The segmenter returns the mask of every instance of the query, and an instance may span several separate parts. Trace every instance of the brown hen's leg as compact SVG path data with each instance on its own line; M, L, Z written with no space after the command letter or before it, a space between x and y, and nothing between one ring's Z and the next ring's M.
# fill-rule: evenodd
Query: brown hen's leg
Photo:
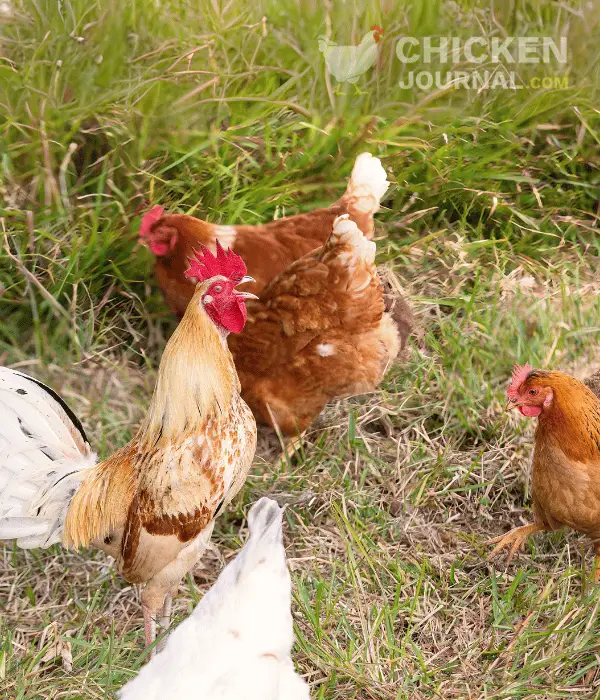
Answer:
M485 544L492 544L497 543L496 546L488 556L488 560L497 555L500 551L510 545L510 549L508 554L506 563L509 564L517 551L524 543L527 538L531 535L548 529L543 523L535 522L534 523L516 528L505 534L489 540Z
M595 557L593 575L594 581L596 584L600 583L600 542L597 541L593 542Z
M303 438L305 437L307 430L303 430L301 434L294 437L290 439L285 448L282 452L280 456L280 461L286 462L291 461L294 457L299 451L303 443Z

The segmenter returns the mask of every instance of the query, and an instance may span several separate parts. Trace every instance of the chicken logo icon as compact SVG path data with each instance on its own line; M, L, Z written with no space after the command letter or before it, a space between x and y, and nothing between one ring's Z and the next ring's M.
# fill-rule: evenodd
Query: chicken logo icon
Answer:
M380 26L373 25L358 46L340 46L323 36L319 37L319 51L324 55L327 68L339 83L346 82L354 85L359 94L361 92L356 85L359 77L376 63L378 52L378 44L384 32Z

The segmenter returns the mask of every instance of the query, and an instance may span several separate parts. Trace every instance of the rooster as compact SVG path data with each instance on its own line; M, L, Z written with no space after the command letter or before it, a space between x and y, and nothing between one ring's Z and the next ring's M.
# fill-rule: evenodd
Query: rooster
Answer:
M157 615L161 610L161 623L168 626L171 598L183 576L193 568L209 542L215 518L239 491L251 466L256 444L256 424L248 407L241 398L239 382L226 341L229 332L241 333L247 318L245 299L255 296L235 289L248 280L242 258L219 247L216 257L207 250L193 258L187 273L200 281L183 318L164 350L147 416L132 441L99 463L75 414L55 392L34 378L8 368L0 368L0 540L14 540L22 548L47 547L58 542L69 548L96 546L115 558L117 569L129 583L145 584L142 595L146 645L154 644Z
M373 25L358 46L339 46L322 35L318 41L319 50L324 56L328 70L334 76L338 82L347 82L355 85L361 75L376 63L378 54L378 44L384 32L380 26Z
M156 206L142 217L139 234L141 242L149 247L156 257L155 275L169 307L175 313L181 317L194 292L194 281L186 278L187 259L195 249L203 245L214 251L217 239L225 248L231 248L245 259L249 274L256 280L247 289L257 295L275 277L297 259L321 246L329 237L334 219L347 212L368 238L372 238L374 231L373 215L379 210L380 201L388 189L386 173L379 160L368 153L362 153L356 160L346 192L336 203L327 208L317 209L305 214L294 215L256 226L219 226L182 214L165 214L162 207Z
M248 303L248 323L244 333L232 340L231 345L244 397L258 418L280 428L283 433L293 435L305 430L331 399L373 391L399 352L401 342L396 324L384 308L383 287L374 264L375 243L368 241L347 214L334 221L332 233L324 246L295 262L265 288L259 299Z
M250 536L240 553L225 569L191 615L170 636L163 651L120 691L120 700L164 700L170 698L201 698L205 700L309 700L308 685L295 673L290 654L293 643L293 622L291 614L291 585L282 538L282 511L273 500L262 498L251 509L248 517Z
M517 408L522 415L538 419L532 469L532 491L534 522L489 541L497 544L489 557L494 556L504 548L509 547L508 562L531 534L568 527L586 534L591 538L595 552L594 581L600 582L600 399L585 385L569 375L554 371L533 370L528 364L522 367L516 366L508 392L509 403L507 408Z

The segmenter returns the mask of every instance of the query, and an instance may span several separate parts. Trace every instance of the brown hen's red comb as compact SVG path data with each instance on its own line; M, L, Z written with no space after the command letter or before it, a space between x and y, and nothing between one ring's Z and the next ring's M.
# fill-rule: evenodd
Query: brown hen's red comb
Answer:
M194 251L194 257L188 259L190 266L185 273L185 277L195 277L201 282L216 276L223 276L235 282L240 282L246 273L246 266L242 258L230 249L226 251L217 240L216 245L216 255L213 255L211 251L205 246L201 246L201 251Z
M509 399L516 400L519 398L519 389L528 376L534 370L527 362L524 366L514 365L511 382L507 392Z
M149 211L144 214L141 220L139 235L143 239L148 237L153 226L164 214L164 209L160 205L156 205Z

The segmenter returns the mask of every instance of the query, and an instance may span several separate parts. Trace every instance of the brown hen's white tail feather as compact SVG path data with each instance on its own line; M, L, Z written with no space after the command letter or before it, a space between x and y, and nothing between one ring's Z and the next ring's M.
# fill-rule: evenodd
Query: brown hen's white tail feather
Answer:
M336 218L333 225L332 233L326 245L327 249L342 244L351 247L353 252L352 257L352 262L356 262L361 261L365 263L373 263L375 258L376 248L375 243L367 239L354 221L350 219L348 213Z
M60 541L67 509L73 495L79 486L85 470L95 465L96 457L91 451L82 427L77 418L59 396L40 382L24 374L8 368L0 367L0 540L17 540L17 544L22 548L45 547Z
M347 203L348 211L369 214L374 214L379 210L380 202L387 191L389 185L386 172L379 159L366 151L357 157L346 192L343 198Z

